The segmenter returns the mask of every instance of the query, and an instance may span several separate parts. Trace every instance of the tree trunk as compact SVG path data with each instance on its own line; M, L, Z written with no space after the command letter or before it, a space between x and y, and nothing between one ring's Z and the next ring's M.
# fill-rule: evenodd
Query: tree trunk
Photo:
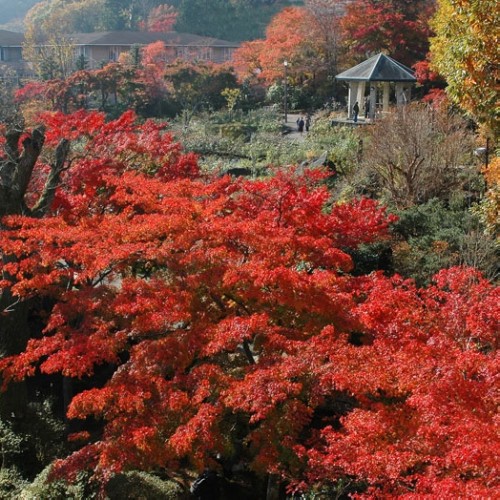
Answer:
M42 151L45 139L44 127L38 127L22 141L22 151L19 150L19 142L22 135L22 127L9 129L5 135L4 158L0 163L0 239L3 228L1 217L9 215L23 215L35 217L43 217L50 207L69 153L69 142L63 139L57 147L55 153L55 160L48 175L43 191L34 207L30 208L25 204L25 195L37 161ZM7 286L0 290L0 357L15 355L24 351L32 333L29 319L30 301L15 296L10 287ZM24 382L10 384L6 391L0 394L0 419L22 418L25 414L27 399L27 388ZM0 249L0 259L3 264L14 261L16 256L3 254ZM1 279L14 284L15 278L1 270Z
M266 496L266 500L279 500L280 496L280 483L277 476L270 474L269 474L268 478Z
M28 302L16 301L8 289L3 291L0 297L0 356L15 354L22 352L25 348L29 337L28 312ZM27 401L27 389L24 381L17 383L11 383L5 392L0 393L0 419L4 420L14 418L18 419L24 417Z

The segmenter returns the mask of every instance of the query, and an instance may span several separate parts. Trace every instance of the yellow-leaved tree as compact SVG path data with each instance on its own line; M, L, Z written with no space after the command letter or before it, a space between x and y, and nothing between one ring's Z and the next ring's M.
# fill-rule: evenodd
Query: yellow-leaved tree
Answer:
M446 79L448 84L447 91L452 101L466 111L479 123L488 127L494 137L498 138L500 110L498 95L500 76L499 38L500 12L497 0L438 0L438 8L432 23L436 36L431 39L432 66Z

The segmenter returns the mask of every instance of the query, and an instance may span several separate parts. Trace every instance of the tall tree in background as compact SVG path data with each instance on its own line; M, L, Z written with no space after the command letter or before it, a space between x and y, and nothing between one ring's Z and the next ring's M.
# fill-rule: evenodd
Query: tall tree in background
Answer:
M93 31L98 24L103 13L103 0L91 0L83 2L79 0L70 1L60 0L44 0L31 8L25 18L26 33L25 31L24 56L33 66L38 76L44 79L65 78L75 69L75 59L74 48L71 43L70 34L77 32Z
M431 33L429 21L434 9L434 0L418 0L414 1L402 0L355 0L346 5L346 14L342 22L347 47L359 55L359 59L363 59L370 55L383 51L400 62L409 66L425 58L429 46L428 39Z
M105 0L45 0L35 5L26 15L25 20L25 24L28 29L35 32L37 36L47 39L54 33L69 33L98 31L98 28L101 24L101 20L104 16Z
M66 33L120 30L126 29L131 30L139 29L140 23L146 23L150 12L164 3L160 0L44 0L34 6L26 15L26 22L30 25L34 25L48 37L54 27L59 31Z
M149 13L146 21L142 21L139 25L144 31L153 32L167 32L172 31L174 25L175 25L178 14L174 7L168 4L162 4L152 9Z
M232 70L224 66L210 63L195 63L179 60L167 66L164 75L172 102L178 105L178 109L182 112L183 126L188 126L195 113L202 109L220 109L225 106L226 101L222 93L225 89L237 88L236 78Z
M331 0L309 0L304 7L290 7L283 10L273 18L266 30L266 39L244 43L234 56L236 65L244 75L258 72L260 79L270 84L283 76L283 64L285 60L289 62L289 74L292 79L300 80L313 79L322 74L333 76L337 68L339 52L339 36L338 23L340 14Z
M237 66L243 70L243 74L250 72L257 72L260 78L269 84L283 76L283 64L286 59L290 64L290 76L295 78L304 73L308 66L308 61L304 59L305 49L308 34L308 12L303 8L291 7L283 10L273 18L266 30L266 39L246 42L236 52L234 56Z
M311 36L315 41L317 48L321 55L328 73L334 75L337 71L338 61L340 50L341 40L340 21L343 16L343 9L336 0L305 0L305 5L313 20L311 24L312 31Z
M68 35L60 31L52 32L48 38L37 37L31 27L28 27L25 36L25 41L23 45L23 57L29 61L38 77L42 79L47 80L58 78L64 79L73 71L75 62L74 49Z
M486 125L494 137L498 138L500 127L499 89L500 71L498 45L498 27L500 23L500 13L497 2L490 0L475 1L471 0L439 0L437 12L432 22L436 35L431 41L432 64L446 79L448 85L447 92L451 100L465 110L478 122Z

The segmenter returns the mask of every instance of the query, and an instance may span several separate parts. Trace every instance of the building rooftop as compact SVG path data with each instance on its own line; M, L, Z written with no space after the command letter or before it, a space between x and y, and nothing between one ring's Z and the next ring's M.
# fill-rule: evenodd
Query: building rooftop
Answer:
M23 33L14 32L0 29L0 46L21 46L23 43L25 38Z
M76 45L82 45L115 46L146 45L159 41L163 41L165 45L201 47L205 46L210 47L221 47L236 48L240 45L236 42L231 42L214 38L200 36L186 33L170 32L165 33L153 32L129 31L110 31L106 32L81 33L69 34L66 36ZM0 30L0 46L21 46L24 42L25 38L23 33L17 33L4 30Z
M160 32L120 31L111 31L107 32L79 33L72 34L67 36L77 45L135 45L133 44L145 45L159 41L163 41L166 45L183 46L239 47L238 43L200 36L192 34L173 32L160 33Z

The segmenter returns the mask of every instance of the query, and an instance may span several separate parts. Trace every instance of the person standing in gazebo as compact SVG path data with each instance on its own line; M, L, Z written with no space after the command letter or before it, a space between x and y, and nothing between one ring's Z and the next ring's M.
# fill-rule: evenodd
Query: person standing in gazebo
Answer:
M353 121L356 123L358 120L359 110L360 110L359 106L358 101L356 101L353 107Z

